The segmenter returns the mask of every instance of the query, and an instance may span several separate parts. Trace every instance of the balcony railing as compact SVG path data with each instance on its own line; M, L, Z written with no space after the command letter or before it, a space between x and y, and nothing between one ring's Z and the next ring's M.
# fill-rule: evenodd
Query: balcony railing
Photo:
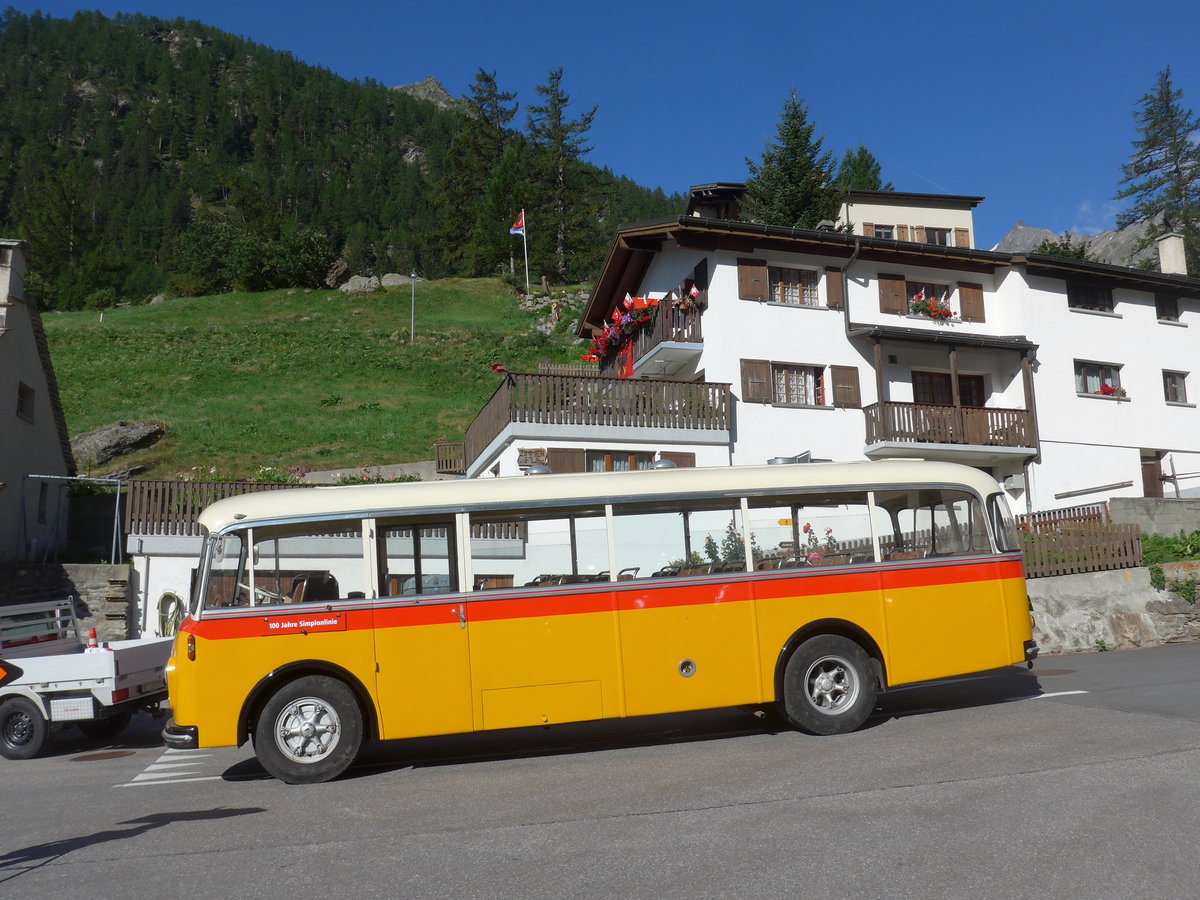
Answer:
M1013 409L957 407L899 402L883 402L865 406L868 444L890 441L1013 447L1029 447L1034 445L1034 432L1031 415L1025 410Z
M701 320L701 311L695 308L683 309L664 303L657 307L651 326L642 328L629 338L632 345L632 363L636 363L656 347L665 342L695 343L698 351L702 343ZM618 363L615 353L600 364L600 374L610 376L616 376Z
M440 474L462 474L465 470L465 441L440 441L435 444L435 464L436 472Z
M600 426L618 428L729 431L731 415L731 397L729 384L597 377L536 375L509 373L469 427L465 436L464 467L469 467L496 437L512 424Z

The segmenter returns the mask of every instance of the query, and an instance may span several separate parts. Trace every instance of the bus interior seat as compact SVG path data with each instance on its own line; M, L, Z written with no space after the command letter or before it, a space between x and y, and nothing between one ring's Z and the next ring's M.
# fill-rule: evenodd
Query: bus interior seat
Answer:
M636 578L640 570L640 566L622 568L618 573L617 581L623 581L632 580Z
M652 573L650 577L669 577L678 576L680 573L680 567L678 566L668 565Z
M294 577L292 593L293 602L327 602L339 599L338 584L335 577L327 571L319 573L305 573Z
M893 551L887 554L887 561L899 560L918 559L924 558L925 554L923 550L915 550Z

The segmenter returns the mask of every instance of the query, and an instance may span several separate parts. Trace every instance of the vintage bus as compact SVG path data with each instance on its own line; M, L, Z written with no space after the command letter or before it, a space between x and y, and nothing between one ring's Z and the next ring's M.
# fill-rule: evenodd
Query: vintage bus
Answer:
M871 715L880 689L1032 661L1036 653L1018 540L1004 496L986 473L964 466L915 460L716 468L679 468L288 490L239 496L215 503L200 515L206 538L190 609L175 642L168 677L172 715L163 737L177 749L252 744L265 770L288 783L321 782L336 777L352 762L364 742L774 702L793 726L819 736L855 730Z

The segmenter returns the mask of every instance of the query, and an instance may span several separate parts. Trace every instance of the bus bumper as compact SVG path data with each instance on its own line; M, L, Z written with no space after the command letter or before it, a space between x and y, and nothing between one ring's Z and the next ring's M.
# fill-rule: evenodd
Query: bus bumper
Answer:
M176 724L174 718L169 718L163 731L163 739L168 748L179 750L191 750L198 749L198 728L194 726L180 726Z
M1033 661L1038 657L1038 648L1035 641L1031 640L1024 641L1024 650L1025 660L1032 666Z

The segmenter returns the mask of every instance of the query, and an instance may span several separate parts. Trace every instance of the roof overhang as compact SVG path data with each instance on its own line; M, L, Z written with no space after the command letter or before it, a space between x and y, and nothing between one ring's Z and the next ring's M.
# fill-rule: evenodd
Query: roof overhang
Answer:
M772 251L849 258L858 246L860 259L988 274L1011 264L1011 255L999 252L857 236L838 231L815 230L692 216L682 216L620 227L612 242L602 270L581 318L578 334L582 337L590 336L592 327L600 327L623 294L637 291L654 255L669 241L680 247L708 251L723 250L742 253Z
M1013 264L1023 264L1029 274L1039 275L1061 279L1074 279L1102 282L1144 291L1154 291L1200 297L1200 278L1186 275L1171 274L1049 255L1029 253L1012 257Z
M862 325L850 324L849 336L930 344L944 344L956 346L968 346L989 349L1011 350L1024 353L1037 351L1038 346L1023 336L994 336L955 332L947 330L896 327L877 325Z

